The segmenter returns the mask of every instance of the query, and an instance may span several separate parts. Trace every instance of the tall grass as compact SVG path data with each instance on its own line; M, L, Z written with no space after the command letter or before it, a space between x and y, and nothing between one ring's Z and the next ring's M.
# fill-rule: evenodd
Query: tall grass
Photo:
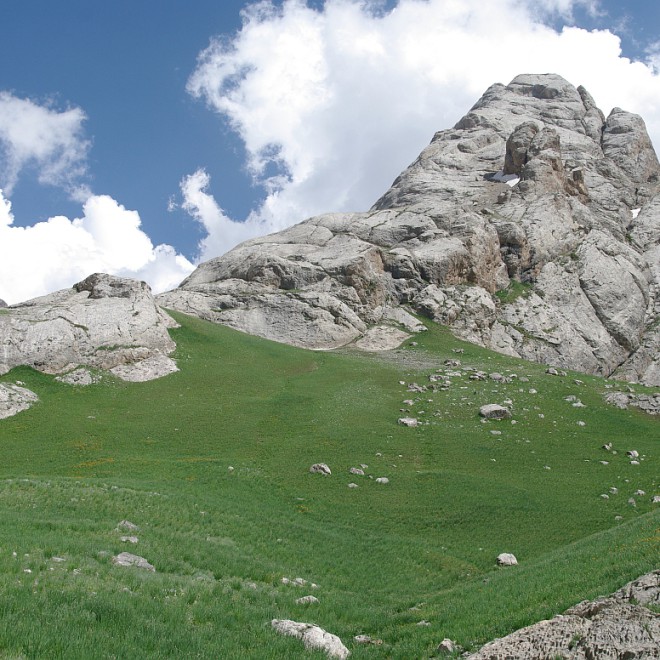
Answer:
M150 383L128 384L104 375L100 383L84 388L67 386L27 368L16 369L1 380L25 382L42 400L32 409L0 423L0 512L4 528L0 544L0 657L126 658L169 657L291 658L304 655L299 641L273 634L269 621L276 617L315 622L341 637L356 657L428 657L442 637L451 636L468 648L562 610L581 599L610 591L658 565L659 516L649 499L658 491L658 421L635 411L621 411L602 404L605 381L590 376L548 376L542 366L511 359L459 342L441 328L431 328L408 347L388 356L305 351L255 338L179 315L182 327L174 331L180 372ZM423 383L462 347L462 365L519 376L508 383L454 376L447 391L408 393L408 382ZM477 411L483 403L511 401L515 422L482 422ZM111 557L122 551L138 553L156 566L156 574L112 566ZM118 523L125 518L140 526L138 545L122 542ZM520 566L496 569L495 556L504 551L516 553ZM351 642L361 632L383 640L383 645L363 648ZM281 577L301 577L319 585L316 590L282 584ZM309 474L310 464L326 461L334 473L329 477ZM396 423L399 416L418 416L423 425L407 429ZM321 600L316 606L296 605L295 599L311 592ZM635 448L644 459L635 467L624 454ZM586 407L575 408L564 398L577 395ZM365 463L365 477L348 471ZM600 448L611 441L617 454Z

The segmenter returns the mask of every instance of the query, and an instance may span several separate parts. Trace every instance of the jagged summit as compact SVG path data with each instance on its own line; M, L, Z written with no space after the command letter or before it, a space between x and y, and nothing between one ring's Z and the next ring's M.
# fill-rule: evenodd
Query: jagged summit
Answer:
M177 290L159 297L159 303L268 338L310 348L332 348L355 342L381 324L413 323L404 306L452 327L456 335L499 351L568 368L660 384L658 305L660 274L660 166L641 117L615 108L606 119L584 87L575 87L556 74L517 76L509 85L493 84L454 128L437 132L430 144L367 213L335 213L314 217L279 233L247 241L225 255L201 265ZM512 281L520 282L517 295L494 295L509 288Z

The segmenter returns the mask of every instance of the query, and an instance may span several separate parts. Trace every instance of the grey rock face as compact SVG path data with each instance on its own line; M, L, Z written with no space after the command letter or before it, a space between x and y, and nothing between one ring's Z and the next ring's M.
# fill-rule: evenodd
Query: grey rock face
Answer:
M8 306L6 302L4 300L0 299L0 308L6 308Z
M140 369L138 365L143 364L142 374L148 373L149 377L157 377L177 368L167 356L175 347L166 330L176 324L157 306L148 286L142 282L95 273L70 289L63 290L10 307L0 315L0 374L18 365L28 365L47 373L64 373L81 364L107 370L123 367L116 375L131 379L128 374Z
M247 241L223 256L201 265L177 290L158 297L161 304L264 337L311 348L333 348L357 341L375 326L402 324L392 311L406 307L451 327L456 335L507 354L590 372L660 385L660 167L641 118L616 107L607 119L584 88L576 88L558 75L519 75L508 85L494 84L454 128L441 131L368 212L320 215L273 235ZM513 295L498 295L514 282L518 283Z
M655 571L627 585L610 597L580 603L550 620L543 621L515 632L508 636L488 643L477 652L468 656L472 660L497 660L504 658L511 660L528 660L532 658L549 658L560 657L570 660L598 659L602 660L626 658L660 659L660 616L643 605L657 605L660 598L660 571Z

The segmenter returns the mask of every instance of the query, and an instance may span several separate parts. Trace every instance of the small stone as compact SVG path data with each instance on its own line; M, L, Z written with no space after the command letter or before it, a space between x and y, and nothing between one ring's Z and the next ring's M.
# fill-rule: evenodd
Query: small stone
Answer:
M135 532L139 531L139 527L133 523L127 520L122 520L122 521L118 523L117 527L121 529L123 529L130 532Z
M315 474L321 474L325 476L329 476L332 474L330 469L328 465L324 463L317 463L310 466L309 472Z
M631 498L628 499L628 504L631 506L636 507L637 504L635 499L631 497Z
M518 564L517 558L513 554L509 553L501 553L496 560L498 565L503 566L512 566Z
M495 436L501 436L502 434L502 432L498 430L491 430L490 433L491 434Z
M121 536L120 539L123 542L128 542L133 544L137 544L138 542L138 537L134 536Z
M581 420L577 422L578 427L579 426L582 427L586 426L586 423L583 421Z
M660 495L654 495L651 500L652 504L656 504L660 503Z
M155 572L156 568L144 558L127 552L123 552L112 558L112 563L118 566L125 567L135 567L153 572Z
M319 599L312 595L309 595L296 599L296 604L312 604L319 603Z
M351 467L349 470L350 473L359 476L364 476L364 470L360 468Z
M634 450L631 450L626 452L626 455L630 457L631 458L638 458L639 456L639 455L638 451Z
M350 651L343 645L340 638L311 623L296 622L291 620L281 620L273 619L271 625L278 633L295 637L302 640L306 650L320 650L325 652L329 658L336 658L339 660L345 660L350 655Z
M423 621L420 621L415 625L420 626L427 627L431 625L431 623L425 620L421 620Z
M642 496L646 495L646 492L643 490L639 489L632 493L636 496Z
M607 494L602 494L599 496L603 499L607 500L609 499L609 495Z
M386 477L380 477L376 478L375 482L379 484L387 484L389 483L389 479Z
M559 375L559 373L556 369L552 368L548 368L545 373L549 375L553 375L555 376Z
M441 655L451 655L457 650L456 643L448 638L444 638L437 648L436 652Z
M612 494L618 494L618 488L614 487L610 487L609 492Z
M398 420L398 424L408 427L416 427L420 424L419 423L418 419L409 417L405 417L403 418L399 418Z
M486 419L493 419L497 420L504 419L510 419L512 415L509 409L499 405L500 404L487 404L480 407L479 414Z
M532 394L537 394L537 390L533 388L530 388L528 391L528 393L534 395Z
M229 471L227 472L232 472L236 469L232 466L228 466L227 470Z
M609 461L606 461L603 460L599 461L602 465L609 465Z
M348 488L355 489L353 488L358 488L358 484L352 482L348 484Z
M640 465L640 462L636 460L632 460L631 462L630 460L630 465Z

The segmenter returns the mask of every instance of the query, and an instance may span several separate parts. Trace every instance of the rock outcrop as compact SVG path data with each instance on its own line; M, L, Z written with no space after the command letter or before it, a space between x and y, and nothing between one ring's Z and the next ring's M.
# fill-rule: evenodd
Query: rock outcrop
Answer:
M517 631L508 636L488 643L477 652L468 656L472 660L529 660L561 657L567 660L587 660L647 659L660 658L660 615L648 609L649 605L658 606L660 602L660 571L656 571L628 584L611 596L591 601L584 601L550 620L543 621Z
M458 336L507 354L589 372L660 385L660 326L660 166L641 118L616 107L606 119L584 87L574 87L558 75L519 75L508 85L494 84L454 128L437 133L430 144L367 213L336 213L314 217L281 232L245 242L223 256L204 263L176 289L159 297L161 304L264 337L309 348L334 348L360 339L371 326L396 324L392 312L406 307L450 326Z
M38 397L35 393L28 389L15 384L7 383L0 383L0 420L17 414L29 408L38 401Z
M166 331L176 323L157 306L148 286L143 282L101 274L93 274L70 289L63 290L4 309L0 317L0 374L5 373L15 366L26 365L47 373L66 373L81 365L112 371L118 376L127 380L144 380L161 376L176 369L174 362L168 356L176 347Z

